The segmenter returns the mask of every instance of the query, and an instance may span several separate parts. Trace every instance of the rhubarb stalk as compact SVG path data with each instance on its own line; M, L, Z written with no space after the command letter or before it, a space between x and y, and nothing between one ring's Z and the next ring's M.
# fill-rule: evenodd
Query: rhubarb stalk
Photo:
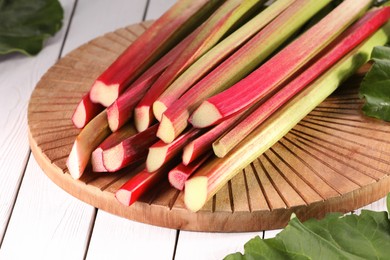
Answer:
M291 76L301 68L340 34L362 14L366 10L371 6L373 0L362 0L357 2L354 0L345 0L330 13L307 31L301 36L274 56L267 62L245 78L226 90L208 99L202 103L190 117L191 124L196 127L207 127L217 123L239 111L250 106L278 87Z
M146 71L133 83L129 86L125 92L118 97L107 109L107 113L110 129L114 132L133 117L134 108L157 79L172 62L175 61L182 52L193 40L199 31L198 29L193 32L161 58Z
M109 106L126 88L130 82L134 81L137 77L188 34L199 24L202 22L224 1L220 0L213 1L203 0L180 0L175 4L157 20L139 37L97 78L90 91L91 100L96 103L100 103L105 106Z
M66 164L70 174L75 179L79 179L84 172L90 160L92 153L104 140L111 132L109 128L107 119L106 110L104 110L99 114L86 125L81 131L77 137L73 145Z
M85 127L85 125L89 123L92 119L102 111L104 110L104 106L101 105L97 103L93 103L91 100L88 91L88 93L84 95L82 99L79 103L74 112L72 117L72 121L75 127L80 129Z
M135 162L145 159L148 153L148 148L154 143L158 140L156 133L158 126L154 125L144 131L129 137L125 139L116 145L107 149L103 150L102 155L103 164L105 168L108 172L114 172L119 170Z
M132 177L116 192L115 196L120 203L126 206L130 206L140 198L144 194L149 191L155 186L161 182L167 175L170 170L175 166L176 160L173 160L169 163L168 163L158 170L151 173L146 170L146 169L138 173Z
M252 71L306 22L315 14L330 2L330 0L297 0L237 51L186 92L183 96L171 105L163 114L157 134L159 138L168 143L173 141L187 126L189 116L203 100L229 87L241 79Z
M278 0L264 10L238 29L203 55L187 69L174 81L169 86L156 100L153 104L153 112L156 119L161 120L162 115L169 106L174 102L192 86L216 66L235 51L255 34L264 27L296 0Z
M185 165L182 163L177 166L168 173L168 179L171 185L175 188L179 190L183 190L184 188L185 183L192 174L194 174L197 169L201 167L212 154L212 152L209 152L198 158L198 159L187 165Z
M103 161L103 150L106 150L118 144L122 141L136 134L137 132L135 128L132 124L128 124L124 126L119 130L120 131L115 132L110 135L93 151L91 159L92 167L93 171L96 172L107 172L107 170L104 166Z
M225 156L230 151L252 131L259 125L267 119L270 115L284 104L305 87L313 81L333 65L345 55L375 32L385 23L390 19L390 6L372 11L368 13L348 30L338 40L337 38L332 48L322 55L308 68L301 74L285 86L273 96L265 101L261 106L242 121L213 144L214 153L221 158Z
M369 58L372 48L378 45L383 45L388 42L390 33L390 24L388 23L362 44L350 52L330 69L309 86L291 100L284 106L273 114L270 118L257 128L250 134L237 146L228 154L223 158L216 158L209 161L205 166L200 168L185 184L185 191L184 200L187 208L193 211L199 211L211 197L236 174L263 153L281 138L303 118L337 88L339 84L358 70Z
M227 0L224 4L219 7L201 27L198 34L176 60L175 62L171 64L153 85L139 103L135 109L135 123L138 130L141 131L149 126L153 119L152 107L153 103L174 80L186 69L202 55L215 45L219 41L231 30L244 18L260 5L265 0Z
M183 147L193 139L197 137L198 135L202 133L203 130L192 128L181 135L172 142L167 144L162 141L161 140L151 146L148 153L146 163L146 169L150 172L156 171L158 169L163 165L181 152Z

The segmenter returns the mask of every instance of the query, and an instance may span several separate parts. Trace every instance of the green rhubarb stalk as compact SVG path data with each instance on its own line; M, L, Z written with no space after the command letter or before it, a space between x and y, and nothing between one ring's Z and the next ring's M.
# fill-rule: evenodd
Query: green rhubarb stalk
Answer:
M303 118L325 99L346 79L352 75L368 60L373 47L386 44L390 38L390 22L383 27L371 37L348 54L314 82L295 97L279 110L275 112L272 116L249 135L242 142L223 158L216 158L212 160L203 167L190 179L186 182L184 200L187 208L194 212L200 210L209 199L224 185L239 172L268 149L287 133Z
M104 110L93 119L84 127L76 138L66 163L68 168L69 172L74 179L78 179L81 177L90 161L92 153L111 133L108 123L106 110Z
M385 7L370 11L365 16L352 26L330 45L325 54L324 52L301 73L271 97L267 99L252 113L241 122L227 132L221 137L213 143L213 148L214 152L218 157L222 158L252 131L269 117L280 107L305 87L313 81L350 51L361 43L374 33L388 21L390 17L390 7ZM225 119L221 124L227 121Z
M298 38L249 75L226 90L209 98L200 105L190 117L191 124L196 127L207 127L217 123L250 106L266 96L268 94L275 90L327 46L350 25L356 20L369 8L373 1L371 0L345 0L344 2Z
M157 99L153 104L153 112L157 120L161 120L163 112L193 85L226 58L230 55L255 34L264 27L296 0L278 0L253 18L215 46L202 56L179 76Z
M238 50L191 88L165 111L162 117L159 129L157 133L158 137L167 143L171 142L187 127L189 115L197 108L203 100L229 87L247 75L271 54L314 15L331 1L329 0L296 0L296 1Z
M135 109L134 117L137 130L142 131L148 127L153 121L152 107L153 103L174 80L186 69L201 56L221 40L228 33L238 25L249 15L252 15L253 11L257 10L264 0L227 0L224 4L220 6L208 20L202 25L198 34L176 60L175 62L170 65L152 86L139 103Z
M195 1L191 0L179 0L147 29L144 33L133 42L95 81L90 90L90 97L93 102L100 103L105 106L109 106L127 87L133 81L150 66L193 30L213 13L216 8L226 1L224 0L199 0Z

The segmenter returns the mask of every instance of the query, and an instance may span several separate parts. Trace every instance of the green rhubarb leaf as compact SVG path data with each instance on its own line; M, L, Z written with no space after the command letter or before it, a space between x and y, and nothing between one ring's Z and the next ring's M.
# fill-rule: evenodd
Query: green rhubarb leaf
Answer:
M366 102L362 108L364 113L368 116L373 117L387 121L390 121L390 47L379 46L374 48L370 58L375 62L370 70L366 75L360 87L359 94L361 98L365 98Z
M62 27L63 10L58 0L0 0L0 55L15 52L20 52L27 55L35 55L42 49L44 40L53 35Z
M294 215L287 227L275 237L270 239L261 239L257 236L244 245L245 254L237 253L229 255L224 259L230 260L253 259L388 259L390 252L390 221L387 212L378 212L363 210L360 215L353 214L344 216L338 213L333 213L329 214L323 219L318 221L313 219L302 223Z

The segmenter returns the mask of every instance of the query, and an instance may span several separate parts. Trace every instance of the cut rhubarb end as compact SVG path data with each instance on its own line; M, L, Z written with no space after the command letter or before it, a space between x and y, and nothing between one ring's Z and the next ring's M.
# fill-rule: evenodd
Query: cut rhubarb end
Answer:
M122 168L121 160L117 160L116 158L123 158L125 152L121 143L109 149L103 151L102 156L103 165L105 169L109 172L113 172L117 171Z
M163 102L157 101L153 103L153 113L155 117L158 121L161 121L162 119L163 114L167 109L167 107Z
M207 101L204 101L193 113L189 119L189 121L194 127L199 128L203 128L208 127L218 122L222 117L221 113L218 110L215 106Z
M75 127L79 129L84 128L86 124L90 121L104 109L104 107L99 104L95 103L91 101L89 93L88 93L84 95L82 99L77 106L72 116L72 121Z
M96 81L93 85L90 91L90 98L92 102L99 103L106 107L110 106L118 97L119 88L119 84L115 84L107 85L104 83L100 81Z
M194 147L193 142L191 142L183 148L182 161L182 162L184 165L188 165L192 160L193 150L194 152Z
M109 127L110 128L112 132L116 132L119 128L119 115L118 106L115 101L112 105L107 108L107 116Z
M85 166L83 162L79 159L81 158L80 153L82 153L82 151L80 151L77 140L74 143L66 163L69 172L73 179L78 179L82 176Z
M162 141L166 143L170 143L174 141L175 137L175 130L173 125L171 121L164 115L163 114L157 133L157 137L159 137Z
M181 172L180 171L172 170L171 170L168 175L168 179L171 186L178 190L183 190L184 188L185 181L187 180L187 176Z
M134 109L134 120L135 126L138 132L140 132L144 131L151 125L150 108L145 106L141 106L143 107L138 107Z
M146 161L146 170L149 172L153 172L157 170L164 164L167 153L168 152L166 147L150 147L149 150Z
M84 102L80 102L77 107L72 117L72 121L75 127L79 129L83 128L86 125L87 121L87 116L85 107L83 103Z
M205 205L207 197L207 189L208 181L207 177L203 176L200 176L192 178L185 182L185 187L184 200L186 207L190 210L194 212L198 211Z
M116 199L122 204L126 206L130 206L133 202L132 203L131 198L132 192L124 189L119 189L115 194Z
M106 168L104 167L102 153L103 153L103 149L99 147L93 151L91 158L92 168L93 172L107 172Z
M212 144L213 150L214 153L217 157L222 158L228 153L228 150L224 147L226 146L222 145L217 141Z

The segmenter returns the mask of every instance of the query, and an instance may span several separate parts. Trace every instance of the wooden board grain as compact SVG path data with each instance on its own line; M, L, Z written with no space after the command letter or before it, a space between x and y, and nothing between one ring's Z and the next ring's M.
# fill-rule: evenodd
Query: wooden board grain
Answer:
M301 220L323 217L326 213L335 211L348 212L366 205L383 197L390 191L390 143L389 138L390 124L365 117L359 112L362 102L357 96L358 76L346 83L335 93L322 103L283 138L270 149L239 173L196 214L184 208L183 194L163 184L152 191L130 207L126 207L115 201L114 192L130 177L132 169L116 174L99 174L89 171L79 180L73 180L67 171L65 162L78 131L72 127L71 116L78 101L88 90L94 80L123 50L145 26L133 25L99 37L73 51L63 58L44 75L31 96L28 111L29 138L32 151L43 170L55 183L74 196L94 206L114 214L133 220L160 226L184 230L236 232L268 230L280 228L286 225L292 213L296 213Z

